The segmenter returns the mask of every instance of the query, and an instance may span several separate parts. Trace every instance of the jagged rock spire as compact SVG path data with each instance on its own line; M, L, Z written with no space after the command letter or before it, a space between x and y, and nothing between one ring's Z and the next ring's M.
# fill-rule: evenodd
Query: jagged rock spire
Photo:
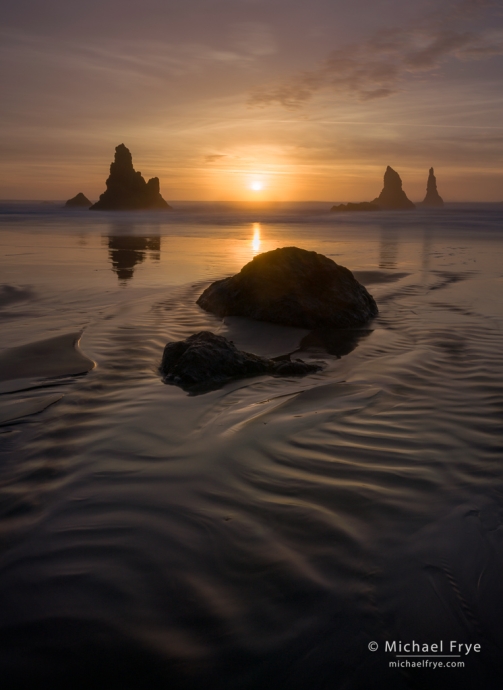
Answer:
M384 176L384 185L380 195L372 203L377 205L384 209L411 209L415 208L415 204L409 200L402 188L402 182L398 173L389 166L387 166Z
M131 153L123 143L115 148L115 157L110 166L110 174L106 182L107 189L100 197L98 202L91 206L91 210L130 210L153 209L167 209L171 208L160 194L159 179L155 177L146 182L139 171L134 170Z
M437 185L433 167L429 169L429 175L427 183L427 192L424 200L422 203L426 206L435 206L439 207L444 205L443 199L439 194L437 190Z

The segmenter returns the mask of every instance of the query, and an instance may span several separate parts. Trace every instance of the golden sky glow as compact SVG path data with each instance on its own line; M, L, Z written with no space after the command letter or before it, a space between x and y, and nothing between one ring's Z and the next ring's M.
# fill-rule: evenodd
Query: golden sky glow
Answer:
M261 0L191 0L186 4L148 0L123 4L115 0L91 1L83 18L80 3L47 0L43 10L32 0L0 9L3 75L0 174L0 198L65 199L81 191L94 200L102 193L115 146L124 142L132 152L135 168L147 177L158 176L166 200L308 200L345 201L370 200L379 193L387 164L399 171L409 198L423 198L429 166L434 166L441 195L447 200L503 200L503 127L501 123L503 51L503 16L496 3L455 0L430 1L370 0L341 1Z

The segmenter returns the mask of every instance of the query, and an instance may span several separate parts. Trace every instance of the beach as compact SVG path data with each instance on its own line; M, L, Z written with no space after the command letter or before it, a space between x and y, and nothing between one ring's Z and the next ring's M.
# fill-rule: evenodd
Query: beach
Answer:
M173 212L92 212L33 202L0 203L0 668L5 688L84 687L239 689L500 688L502 683L503 445L503 298L503 206L496 204L447 204L444 209L333 215L322 202L270 205L173 203ZM212 281L234 274L257 254L288 245L315 251L350 269L377 301L379 317L329 345L305 331L232 316L221 319L197 307L196 299ZM294 352L306 362L323 362L323 370L302 378L262 376L237 380L198 396L162 382L159 366L165 344L204 330L223 335L245 351L269 357ZM464 668L410 666L429 656L414 648L407 667L389 665L403 660L397 643L443 644L442 663L464 662Z

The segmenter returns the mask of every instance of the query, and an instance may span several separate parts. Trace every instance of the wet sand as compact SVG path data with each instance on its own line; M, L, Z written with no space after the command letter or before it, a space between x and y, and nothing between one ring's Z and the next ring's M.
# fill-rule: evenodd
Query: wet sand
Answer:
M9 348L0 352L0 383L7 381L19 379L31 379L39 377L50 377L67 376L88 373L94 366L94 362L80 352L78 345L82 333L71 333L44 340L35 342L13 348Z
M0 396L0 664L7 687L76 687L269 689L342 688L499 688L503 679L502 653L503 469L501 464L503 393L501 237L496 216L479 210L467 219L446 212L405 219L344 221L309 216L304 224L288 225L283 217L260 224L260 248L253 244L257 223L243 220L227 227L197 223L181 227L172 218L153 243L151 224L133 230L142 241L110 241L100 228L78 224L73 236L54 225L36 234L27 221L16 238L19 259L4 262L8 299L0 307L4 329L0 366L5 387L22 377L24 386L5 388ZM208 282L236 271L257 251L291 244L317 250L350 268L376 298L381 314L362 332L328 336L236 318L217 319L194 303ZM296 350L302 359L327 362L323 371L300 379L256 378L236 381L205 395L192 396L161 382L158 368L164 344L205 329L230 337L240 348L270 357ZM466 668L392 668L397 656L384 648L390 641L480 644L482 650L459 658ZM51 273L46 266L62 262L66 252L68 267ZM6 225L0 238L12 244L13 225Z

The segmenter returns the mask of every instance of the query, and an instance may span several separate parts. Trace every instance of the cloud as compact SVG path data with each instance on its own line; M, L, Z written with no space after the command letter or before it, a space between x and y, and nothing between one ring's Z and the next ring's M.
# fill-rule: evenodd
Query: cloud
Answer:
M342 97L364 101L385 98L403 90L406 80L423 77L439 68L446 60L471 61L503 54L503 30L472 30L457 26L444 15L434 14L416 26L405 28L396 27L378 31L365 41L334 50L315 69L303 71L281 83L258 87L251 93L248 103L251 107L264 107L277 104L289 109L299 108L322 90L330 89ZM483 0L468 0L455 6L458 17L471 18L476 8L480 9L490 6Z
M158 82L208 73L218 68L236 72L250 69L264 56L274 52L274 43L268 28L264 25L249 23L234 26L230 48L194 42L110 38L105 41L91 37L85 40L77 41L64 38L55 40L50 37L33 34L11 32L0 28L0 55L14 64L28 60L36 65L42 60L49 61L58 65L58 72L68 68L79 69L86 73L108 74L117 79L146 79Z
M248 22L235 23L232 32L233 42L238 53L246 53L253 56L260 57L274 54L277 50L276 44L271 27L265 24L257 22Z

